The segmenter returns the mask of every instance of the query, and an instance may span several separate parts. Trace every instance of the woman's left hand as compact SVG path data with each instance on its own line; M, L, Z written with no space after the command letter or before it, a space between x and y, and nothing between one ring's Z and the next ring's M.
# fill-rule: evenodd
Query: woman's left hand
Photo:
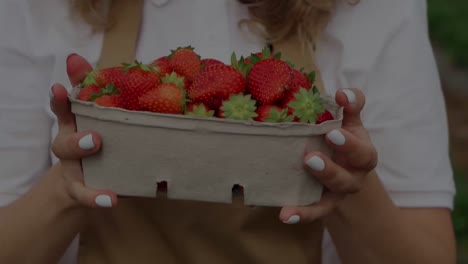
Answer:
M368 134L361 121L360 114L365 104L365 98L363 93L358 89L347 89L336 92L336 102L344 108L343 128L331 131L325 135L327 144L332 148L334 152L331 158L319 152L306 152L304 158L305 167L310 171L311 175L324 185L325 190L321 200L317 203L309 206L301 207L283 207L280 214L280 220L288 224L295 224L301 222L310 222L325 216L332 212L337 206L347 195L359 192L367 175L376 167L378 158L376 150L373 145Z

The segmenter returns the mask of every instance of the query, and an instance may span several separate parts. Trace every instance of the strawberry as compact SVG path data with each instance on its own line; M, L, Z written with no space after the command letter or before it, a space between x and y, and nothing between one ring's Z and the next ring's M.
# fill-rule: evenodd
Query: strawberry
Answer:
M311 89L312 83L314 83L315 77L315 72L311 72L309 75L305 75L303 72L296 69L293 69L293 77L290 84L289 83L289 88L283 100L281 101L280 106L284 108L286 107L289 108L289 113L291 116L293 113L293 109L292 109L287 106L289 103L295 99L295 94L299 92L301 87L306 89L309 90Z
M203 69L209 66L214 65L220 64L224 64L224 63L220 61L215 59L208 58L206 59L201 60L202 69Z
M246 95L240 93L238 94L231 94L227 100L223 101L222 105L219 109L222 111L221 116L229 119L240 120L246 120L250 121L259 115L256 112L256 101L252 99L250 94Z
M160 76L164 76L168 74L172 73L173 70L171 66L170 67L170 62L167 56L163 56L153 61L153 62L149 64L154 67L157 72L158 72Z
M96 104L105 107L119 107L120 105L120 95L103 95L96 99L95 102Z
M215 113L215 111L206 106L202 103L198 104L190 103L186 105L188 106L187 107L185 113L185 115L201 117L213 117Z
M78 100L87 101L92 101L91 99L93 95L94 94L99 93L100 88L98 85L92 84L91 85L85 86L82 88L81 88L79 93L77 97Z
M258 101L260 104L265 105L273 104L278 101L283 99L287 91L293 75L292 73L292 69L288 63L276 58L269 58L260 61L253 66L248 75L248 92L252 94L252 98Z
M334 118L330 111L326 110L326 111L320 114L318 114L316 122L316 124L320 124L327 121L332 120L334 120Z
M135 63L131 64L124 64L125 68L121 79L116 85L116 87L120 88L121 92L122 108L129 110L142 110L139 104L139 97L151 90L157 87L161 84L161 80L156 70L152 66L135 61Z
M94 85L92 84L97 85L101 87L105 87L109 84L113 84L117 86L123 74L123 70L124 68L120 66L116 66L118 67L113 67L101 69L97 69L92 71L88 73L82 83L83 86Z
M308 90L304 88L300 88L299 92L295 94L295 99L288 104L289 107L293 109L294 116L298 118L299 122L308 123L314 123L317 121L318 115L322 113L326 110L323 104L319 93L316 89Z
M259 107L258 106L257 112L258 116L253 120L261 122L272 122L276 123L285 122L292 122L294 118L293 116L289 115L287 109L283 109L277 106L273 105L263 105Z
M189 46L187 47L181 47L177 49L172 51L168 58L171 66L173 70L187 78L189 81L193 81L198 74L200 73L201 69L201 60L199 55L194 52L194 48Z
M271 51L272 50L268 47L264 47L261 52L256 52L258 53L251 54L251 56L246 58L245 61L246 64L255 64L264 59L271 58L281 59L281 53L272 54Z
M162 77L162 84L161 84L155 88L153 88L139 98L139 104L142 109L157 113L178 114L182 114L185 110L185 103L186 103L184 87L183 83L183 79L178 77L176 73Z
M211 109L218 110L221 105L223 100L227 100L230 94L236 94L244 92L246 83L245 79L241 73L233 67L229 65L219 64L212 65L204 69L196 78L189 89L187 89L188 97L194 102L203 103Z

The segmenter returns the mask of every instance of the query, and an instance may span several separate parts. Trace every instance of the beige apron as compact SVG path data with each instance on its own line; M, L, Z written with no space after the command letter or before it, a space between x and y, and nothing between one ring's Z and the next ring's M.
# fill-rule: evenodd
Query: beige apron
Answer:
M89 209L88 224L80 236L79 264L129 264L160 263L164 264L183 263L206 264L233 264L237 263L258 264L290 263L295 264L319 264L321 257L321 244L323 229L320 220L310 224L286 225L279 220L280 208L249 207L236 202L232 204L225 204L146 198L120 197L119 204L115 209ZM106 33L100 61L100 67L114 66L123 61L133 61L141 17L142 1L118 0L113 2L110 14L121 14L111 30ZM315 68L309 53L302 54L295 41L274 44L275 51L280 51L294 63L310 70Z

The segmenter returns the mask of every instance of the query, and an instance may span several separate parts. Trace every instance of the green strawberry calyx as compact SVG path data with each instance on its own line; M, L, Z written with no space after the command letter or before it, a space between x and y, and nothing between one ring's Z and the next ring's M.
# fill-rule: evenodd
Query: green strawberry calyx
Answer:
M92 71L91 71L87 73L81 84L81 87L84 87L92 85L98 85L96 80L96 76L98 71L97 69Z
M203 117L214 117L215 111L213 110L206 111L208 110L202 102L201 104L193 106L193 108L191 111L187 111L186 114L186 115L190 116Z
M288 109L282 109L282 111L277 111L279 110L275 108L271 108L268 114L268 117L263 120L265 122L279 123L284 122L291 122L294 120L294 116L290 115L288 115Z
M320 94L314 85L314 89L308 90L302 87L300 89L295 95L295 99L288 104L294 111L293 115L301 120L299 122L306 123L315 123L318 115L326 111L321 99Z
M279 52L272 54L270 48L267 46L262 49L261 56L258 55L254 53L252 54L248 57L250 62L254 65L263 60L274 58L273 59L281 60L282 59L282 55L281 52Z
M253 121L253 119L259 115L255 112L257 108L256 105L257 102L253 99L252 99L250 94L246 95L241 93L239 94L231 94L228 100L223 101L223 103L220 109L223 111L223 116L228 119L240 120Z
M90 101L94 101L98 98L105 95L109 95L109 96L118 94L120 93L120 89L117 89L113 84L109 84L104 88L100 88L99 93L94 92L91 94Z
M185 77L181 76L180 76L175 72L170 73L172 74L167 74L163 77L161 79L162 83L171 83L176 85L181 89L185 91L185 86L184 81Z
M245 77L247 77L247 76L251 69L252 69L253 65L249 64L248 65L245 61L245 59L243 56L239 59L237 59L237 56L234 51L231 56L231 66L237 70Z
M194 51L195 49L195 48L189 45L190 46L182 47L178 47L177 49L173 50L171 50L171 54L167 56L168 60L172 60L174 54L178 53L179 51L184 50ZM201 57L197 54L199 58Z
M132 63L123 63L121 64L125 67L122 70L122 72L127 72L133 69L138 69L149 72L158 72L156 68L157 67L155 67L151 65L140 62L136 60Z

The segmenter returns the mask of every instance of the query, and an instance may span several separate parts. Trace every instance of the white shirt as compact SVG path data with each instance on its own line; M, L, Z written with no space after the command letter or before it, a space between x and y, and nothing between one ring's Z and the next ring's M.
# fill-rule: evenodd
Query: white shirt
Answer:
M335 15L324 34L317 53L317 64L321 69L326 91L332 95L338 88L357 87L365 92L367 104L361 116L379 153L378 174L395 203L402 207L443 207L451 209L455 192L448 152L448 134L445 107L437 70L427 33L426 4L425 0L372 0L351 6L340 0ZM95 64L100 53L102 35L90 35L88 26L70 20L67 0L0 0L0 206L10 203L29 190L51 165L50 144L57 130L54 117L48 108L48 92L54 82L69 84L65 69L65 59L69 53L76 52ZM200 55L212 57L228 62L231 51L245 56L262 49L263 43L254 37L241 34L236 28L238 19L248 16L248 12L233 0L170 0L166 5L159 7L146 0L142 33L136 58L145 62L167 54L174 47L192 45ZM340 264L330 237L326 233L323 245L324 264ZM74 263L76 242L63 259L62 264Z

